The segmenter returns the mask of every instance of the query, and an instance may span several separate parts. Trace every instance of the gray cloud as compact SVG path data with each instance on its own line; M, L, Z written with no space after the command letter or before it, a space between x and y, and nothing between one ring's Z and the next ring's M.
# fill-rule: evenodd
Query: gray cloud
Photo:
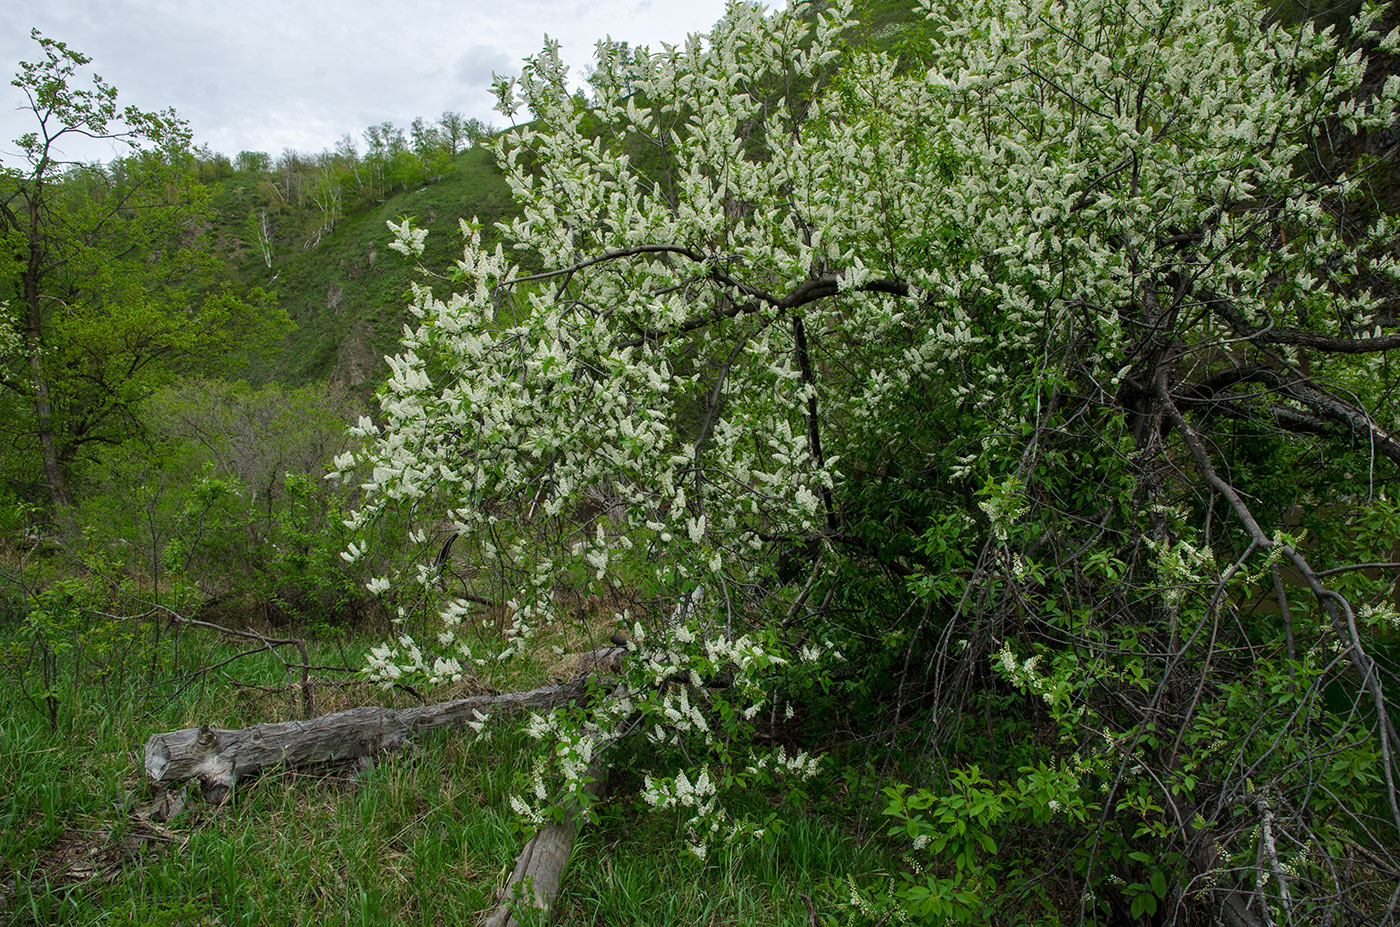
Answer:
M484 87L489 87L494 74L511 74L520 67L521 57L513 58L501 49L484 45L473 45L456 62L453 68L453 77L462 88L468 91L478 91Z

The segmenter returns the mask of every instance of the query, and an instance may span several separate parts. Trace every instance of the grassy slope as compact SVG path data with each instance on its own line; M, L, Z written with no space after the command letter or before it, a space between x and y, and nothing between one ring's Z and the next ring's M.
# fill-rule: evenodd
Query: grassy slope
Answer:
M347 215L309 251L285 243L275 253L271 271L246 249L235 255L239 275L247 285L262 285L274 291L297 326L278 354L255 361L242 374L255 384L272 380L295 386L319 380L337 380L354 388L371 384L383 366L383 354L392 353L407 318L405 295L414 276L409 261L385 248L391 237L385 222L413 216L419 226L431 229L425 260L429 267L449 267L460 246L459 219L477 217L488 227L514 210L505 182L489 150L475 147L459 155L442 178ZM223 183L221 219L235 239L246 214L236 177Z

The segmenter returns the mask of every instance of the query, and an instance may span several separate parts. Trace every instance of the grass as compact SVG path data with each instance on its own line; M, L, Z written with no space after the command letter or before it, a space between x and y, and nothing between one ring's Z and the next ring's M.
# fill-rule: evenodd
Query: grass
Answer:
M785 814L788 826L758 842L725 847L703 864L687 853L665 818L637 818L615 807L604 814L598 827L586 831L571 870L560 918L561 923L621 925L735 925L766 924L808 927L814 914L838 917L846 873L860 878L880 869L882 860L869 848L861 846L832 822L788 808Z
M10 662L0 704L0 923L20 925L469 924L491 904L525 837L507 804L530 765L522 737L503 724L489 741L444 734L383 759L373 767L276 772L241 784L229 805L215 810L192 796L185 810L165 825L150 825L129 809L150 796L139 768L142 744L151 733L207 722L232 727L299 716L293 675L270 653L246 657L224 669L238 680L278 691L238 688L217 673L198 678L180 692L149 686L146 672L131 672L121 689L59 668L64 677L57 726L14 685L17 628L0 625L0 648ZM881 869L882 858L848 834L840 819L793 806L777 809L783 825L761 842L725 847L703 863L685 851L674 818L640 814L633 804L638 777L623 770L597 821L585 829L562 893L562 922L591 924L786 925L809 927L811 911L836 917L845 873L860 875ZM206 634L168 643L162 675L216 662L240 651ZM312 662L354 661L371 641L314 643ZM378 689L323 690L322 711L386 698ZM533 661L531 675L547 672L545 660Z

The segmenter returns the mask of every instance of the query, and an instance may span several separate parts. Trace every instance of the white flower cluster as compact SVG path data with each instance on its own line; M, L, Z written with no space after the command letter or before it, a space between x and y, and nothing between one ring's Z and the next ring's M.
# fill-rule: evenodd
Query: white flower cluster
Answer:
M1393 631L1400 631L1400 613L1392 602L1365 603L1357 608L1356 615L1357 621L1366 626L1378 628L1383 628Z
M417 229L412 226L411 220L406 218L396 225L392 220L387 222L388 227L394 234L394 239L389 243L388 247L410 257L418 257L422 255L424 249L426 237L428 233L426 229Z
M780 746L776 752L762 755L747 770L752 773L767 769L784 775L789 775L805 781L816 774L820 767L820 759L803 751L789 756L785 747Z
M586 813L592 798L585 790L597 753L614 736L593 720L581 724L561 709L547 714L532 713L525 727L525 733L533 739L549 742L549 750L535 764L529 779L529 794L510 797L511 808L526 824L537 825L543 820L548 808L571 800ZM484 726L487 718L478 715L480 725ZM469 722L470 726L479 731L480 726Z
M8 301L0 300L0 358L8 358L19 354L23 341L16 321L12 316Z
M410 636L404 635L398 639L397 646L382 645L371 648L363 672L383 688L391 688L406 676L419 678L432 685L461 681L466 674L461 661L455 657L436 655L431 664L427 663L423 652Z
M718 799L708 766L702 766L692 782L684 770L671 779L657 779L649 776L644 779L642 797L648 805L658 810L678 808L692 812L683 825L687 835L687 850L701 860L707 859L709 845L717 839L736 835L739 829L730 822Z
M645 729L648 737L655 744L681 744L688 736L698 738L707 748L718 745L709 712L715 711L705 694L704 683L722 673L728 674L726 704L736 709L735 718L751 723L771 700L766 681L769 670L789 664L787 659L772 653L746 634L732 640L723 635L701 637L685 623L666 630L663 636L647 635L640 623L635 623L628 644L634 668L633 676L639 689L658 692L647 705L655 720ZM804 654L815 660L832 648L805 644Z
M1029 508L1023 496L1014 482L1009 482L991 487L991 492L978 503L979 508L988 516L994 534L999 541L1007 542L1011 530Z
M1036 673L1036 666L1040 661L1040 654L1035 654L1019 664L1008 644L1004 644L994 659L994 663L998 665L1003 676L1016 687L1040 691L1044 686L1044 680Z
M1163 596L1168 605L1177 606L1190 586L1213 582L1218 572L1213 552L1209 547L1197 547L1183 536L1170 541L1146 538L1146 543L1156 554L1155 568L1163 591Z

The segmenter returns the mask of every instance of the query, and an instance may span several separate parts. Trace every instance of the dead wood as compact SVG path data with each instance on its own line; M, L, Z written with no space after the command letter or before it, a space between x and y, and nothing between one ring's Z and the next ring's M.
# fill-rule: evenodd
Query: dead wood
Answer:
M590 676L585 674L563 683L521 692L477 696L402 709L366 707L347 710L304 721L266 723L239 730L212 729L207 726L153 734L146 743L144 767L151 782L165 786L197 778L207 799L216 803L224 801L237 781L275 766L297 768L374 756L400 747L413 738L432 731L457 729L500 711L541 710L581 699L586 694ZM596 655L591 665L616 664L623 651L617 647L606 651L607 661Z
M587 770L582 795L569 798L562 806L563 818L540 829L522 848L512 872L502 889L499 905L485 916L481 927L519 927L520 921L516 915L530 912L536 916L526 918L530 923L554 921L554 904L579 831L586 820L590 807L606 795L610 764L604 747L595 753ZM678 605L677 616L681 616L699 594L698 589ZM612 698L619 696L626 688L621 685L612 692ZM626 650L619 647L617 651L619 662Z
M554 918L553 906L572 852L575 840L588 812L576 798L564 805L564 818L541 829L525 844L502 891L501 902L484 922L484 927L521 927L515 914L530 911L544 912L541 916L525 918L528 923L550 923ZM607 762L601 758L595 760L585 774L590 780L582 789L590 798L589 805L605 797L609 768Z

